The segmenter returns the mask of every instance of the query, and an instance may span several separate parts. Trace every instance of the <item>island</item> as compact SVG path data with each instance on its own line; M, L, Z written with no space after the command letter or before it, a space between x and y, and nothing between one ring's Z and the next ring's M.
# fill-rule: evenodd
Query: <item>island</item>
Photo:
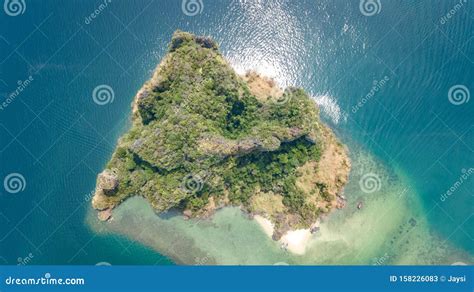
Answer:
M339 141L331 129L320 121L318 105L303 89L291 87L281 90L274 80L249 71L243 76L238 75L220 53L217 43L209 37L195 35L178 30L173 34L167 53L150 78L137 93L132 104L132 126L120 139L110 161L98 176L96 189L92 202L93 208L99 211L99 218L104 221L112 217L112 209L132 196L143 196L158 214L177 209L187 218L208 218L218 209L228 206L238 206L251 217L258 216L272 223L272 238L278 240L288 232L300 229L318 230L314 223L335 209L344 207L345 201L343 190L348 178L351 166L347 148Z

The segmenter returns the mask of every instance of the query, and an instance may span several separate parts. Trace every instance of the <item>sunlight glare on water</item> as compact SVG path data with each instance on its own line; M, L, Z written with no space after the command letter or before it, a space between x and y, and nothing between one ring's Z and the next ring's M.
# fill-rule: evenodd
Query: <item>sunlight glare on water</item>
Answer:
M304 53L300 44L304 42L303 37L303 33L301 25L294 15L290 14L289 10L285 9L283 1L240 1L229 13L239 11L239 22L247 24L244 26L234 26L230 27L232 35L240 35L232 40L234 42L233 49L223 53L239 74L242 74L249 70L255 71L267 77L273 78L280 86L284 88L291 85L295 85L297 79L298 67L298 56Z

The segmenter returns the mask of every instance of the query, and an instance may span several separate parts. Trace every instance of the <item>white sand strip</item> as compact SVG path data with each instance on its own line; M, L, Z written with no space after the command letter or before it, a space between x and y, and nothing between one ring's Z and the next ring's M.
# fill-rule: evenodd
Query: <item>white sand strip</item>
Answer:
M272 222L268 219L264 217L259 215L255 215L254 218L259 225L261 226L266 235L268 235L271 239L274 231L274 227Z
M279 242L280 244L290 252L295 254L302 255L306 252L306 248L307 248L310 242L312 236L310 230L311 229L297 229L299 230L289 231L283 235ZM255 215L254 218L261 227L264 232L268 237L272 238L274 227L273 223L268 219L264 217L259 215Z
M301 255L305 254L307 246L308 246L311 239L311 233L309 229L297 229L299 230L289 231L283 235L280 241L287 249L289 251L295 254Z

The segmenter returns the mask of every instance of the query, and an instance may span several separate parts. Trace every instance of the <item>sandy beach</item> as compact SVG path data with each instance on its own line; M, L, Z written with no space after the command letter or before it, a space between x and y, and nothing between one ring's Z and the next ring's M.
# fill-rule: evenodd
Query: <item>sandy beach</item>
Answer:
M289 231L283 235L281 239L278 242L280 243L281 247L296 255L304 255L310 243L312 236L310 229L299 229L295 230ZM273 223L268 219L264 217L259 215L254 216L255 221L259 224L266 235L270 238L272 238L274 227Z
M255 215L254 218L255 221L260 225L263 230L265 234L271 238L274 231L274 227L272 222L268 219L264 217L259 215Z

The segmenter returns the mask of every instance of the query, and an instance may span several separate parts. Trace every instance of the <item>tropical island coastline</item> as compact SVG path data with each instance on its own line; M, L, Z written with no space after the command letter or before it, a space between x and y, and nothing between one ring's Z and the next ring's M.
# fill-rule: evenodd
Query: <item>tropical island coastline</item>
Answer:
M136 195L145 197L157 213L178 209L187 218L209 218L218 209L228 206L238 206L263 226L274 240L281 240L293 253L304 253L303 239L318 229L318 221L335 209L344 208L345 200L343 192L351 167L347 148L339 142L333 132L321 122L317 105L303 90L295 88L280 89L274 81L250 71L243 76L237 75L220 53L217 45L212 39L178 31L172 37L168 52L152 76L138 92L132 105L132 127L119 141L116 149L105 170L99 174L92 204L99 213L99 219L105 221L111 218L113 209L126 199Z

